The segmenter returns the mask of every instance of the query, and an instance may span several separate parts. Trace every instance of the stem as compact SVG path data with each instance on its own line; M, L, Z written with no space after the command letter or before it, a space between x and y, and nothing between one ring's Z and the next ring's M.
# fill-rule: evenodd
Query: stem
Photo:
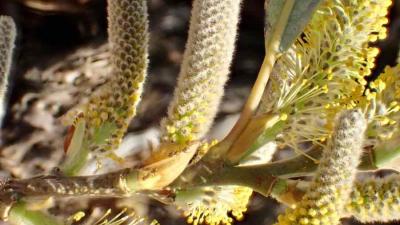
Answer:
M319 163L311 159L319 159L322 154L322 150L316 146L304 154L295 156L288 159L259 165L249 166L231 166L218 162L201 162L193 166L183 173L171 186L177 188L189 188L201 186L226 185L240 185L249 187L263 195L268 196L270 193L273 184L280 179L286 179L304 176L308 176L315 172L316 169ZM376 152L372 150L365 152L358 167L358 169L365 171L374 170L378 169L376 160L370 160Z
M276 60L276 51L270 50L266 55L264 59L256 81L246 102L242 110L240 117L231 131L228 135L224 140L229 143L233 143L233 142L240 134L243 131L250 120L260 101L271 72L274 64Z
M72 177L56 176L52 175L48 176L42 176L20 180L12 180L6 181L2 189L2 192L0 198L3 202L8 202L12 196L18 195L21 197L46 197L53 196L58 197L75 196L73 197L82 196L101 196L108 197L112 196L117 197L121 197L126 196L140 189L140 185L138 185L138 171L134 169L128 168L116 172L99 175L89 176L80 176Z
M192 174L187 173L182 175L186 178L191 177L190 179L179 179L170 186L173 188L188 190L186 189L193 189L204 186L215 186L234 185L250 187L255 191L266 196L268 196L270 192L273 185L277 178L271 174L267 172L261 173L257 170L253 170L246 167L238 167L224 166L220 163L218 166L209 164L207 165L202 165L194 169L196 172ZM211 174L209 169L202 170L202 168L213 168L213 172Z
M286 179L311 175L319 164L310 158L320 159L322 151L317 147L307 151L305 155L298 155L288 159L260 165L248 166L229 166L219 161L215 162L205 161L200 162L186 169L169 187L180 189L202 186L225 185L240 185L249 187L258 192L264 195L269 195L277 179ZM20 180L13 180L5 181L0 192L0 200L5 203L12 202L15 196L27 197L34 196L61 196L59 197L71 196L75 197L82 196L94 196L98 197L105 196L121 197L128 196L138 191L148 190L148 185L141 169L129 168L114 172L101 175L89 176L66 177L60 176L43 176ZM372 160L377 150L365 151L360 163L358 169L364 171L380 169L377 165L385 166L378 159ZM392 154L393 158L398 154Z

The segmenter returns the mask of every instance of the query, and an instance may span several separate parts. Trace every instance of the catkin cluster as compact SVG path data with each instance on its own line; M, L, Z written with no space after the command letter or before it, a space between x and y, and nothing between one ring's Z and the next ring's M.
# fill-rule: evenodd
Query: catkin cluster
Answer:
M193 5L188 38L176 89L175 88L174 98L169 107L168 116L162 123L163 135L163 141L167 142L184 143L202 138L208 130L212 123L217 111L219 104L224 92L224 85L228 78L229 69L233 53L237 30L237 25L239 16L240 0L194 0Z
M16 29L15 25L13 21L10 17L6 16L0 16L0 125L4 114L4 102L5 94L7 86L7 82L10 70L12 55L16 34Z
M84 117L87 123L87 139L89 143L88 148L92 151L102 151L113 150L117 148L131 120L135 114L137 105L140 99L145 78L147 73L148 61L148 17L146 0L110 0L108 3L108 27L109 41L111 52L111 66L112 68L110 82L98 94L93 96L83 110ZM104 139L98 137L104 135ZM106 133L106 135L100 133Z
M287 209L286 213L278 217L278 225L316 224L327 225L334 225L340 223L340 219L343 215L343 209L349 198L353 181L362 151L362 142L366 125L366 121L362 113L357 110L345 111L340 117L328 148L324 152L313 181L309 189L303 197L301 201L292 208ZM340 189L340 195L337 194Z

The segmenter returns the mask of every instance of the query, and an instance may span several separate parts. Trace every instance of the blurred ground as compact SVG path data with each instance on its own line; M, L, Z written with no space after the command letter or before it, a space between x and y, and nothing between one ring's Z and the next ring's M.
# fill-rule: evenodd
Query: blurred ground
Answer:
M103 83L108 69L106 38L106 5L104 0L0 0L0 14L10 15L16 20L18 28L18 37L11 82L10 105L2 131L1 164L0 176L28 177L48 172L51 168L57 166L63 155L61 148L65 129L57 118L79 102L97 86ZM140 107L139 114L128 130L134 135L139 133L150 139L159 123L160 118L164 116L170 99L178 72L186 39L190 8L190 1L182 0L149 0L151 38L150 69L149 79L146 85L146 93ZM231 76L218 120L239 112L242 104L256 76L264 54L263 31L263 0L248 0L244 2L237 47ZM390 33L388 39L377 44L381 49L374 77L387 65L394 65L398 50L400 37L400 0L396 0L390 15ZM276 212L281 209L274 201L255 195L244 220L238 224L270 224L274 221ZM158 203L150 201L150 215L158 218L162 225L171 224L186 224L177 212L169 208L159 207ZM83 208L89 205L93 208L102 205L112 205L114 202L99 200L77 204L75 200L57 202L60 204L52 209L54 213L73 214L77 208ZM148 200L138 197L132 204ZM358 224L349 220L349 224Z

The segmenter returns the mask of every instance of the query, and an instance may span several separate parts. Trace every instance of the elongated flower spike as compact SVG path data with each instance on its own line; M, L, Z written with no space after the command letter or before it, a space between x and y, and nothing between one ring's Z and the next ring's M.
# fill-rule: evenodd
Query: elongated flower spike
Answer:
M343 209L349 199L352 186L362 149L362 145L366 123L363 114L358 110L349 110L340 115L328 149L324 151L314 178L310 187L300 202L293 207L288 209L284 214L279 216L276 224L283 225L313 224L330 225L340 224L340 219L343 215ZM337 194L340 189L340 195Z
M388 21L386 17L387 10L392 2L388 0L340 0L336 1L323 1L306 28L303 36L299 37L296 43L278 60L259 109L258 114L278 114L283 122L278 140L278 145L287 145L298 151L299 143L310 142L326 147L326 142L333 130L335 117L338 112L356 107L363 98L364 88L366 84L365 77L369 75L374 65L374 58L379 52L378 48L368 47L369 42L385 37L386 33L385 25Z
M187 149L178 146L185 146L202 139L212 124L224 92L224 86L228 78L229 70L233 54L237 31L237 25L239 18L240 4L241 0L194 0L193 5L187 43L173 100L169 106L168 117L164 118L161 124L162 134L162 139L161 150L152 155L150 162L158 158L173 157L181 151ZM182 206L188 216L188 221L197 224L208 222L214 224L227 223L233 219L227 215L237 205L225 204L220 205L216 202L201 202L208 195L200 194L197 199L196 204ZM213 190L215 198L226 195L235 196L232 192L236 187L226 192L218 189ZM241 205L247 206L248 196L246 201L241 201ZM197 152L202 152L200 147ZM248 192L248 189L242 191Z
M111 59L112 75L110 79L98 93L93 95L87 104L82 107L77 124L84 124L85 129L79 134L83 137L77 137L83 142L79 146L67 152L67 162L64 169L68 174L75 174L79 169L80 166L73 162L83 162L82 157L89 152L94 152L94 156L107 156L117 160L119 159L111 152L118 147L131 119L133 118L136 112L136 107L140 99L147 70L148 62L148 17L146 0L110 0L108 3L108 24L109 41L111 52Z
M351 195L350 200L345 209L347 214L364 223L381 222L388 222L400 219L400 175L394 174L381 179L377 178L360 181L355 182L353 190Z
M88 126L99 127L109 123L113 124L117 128L106 141L105 146L98 149L110 150L115 149L118 145L128 126L130 121L136 112L136 108L141 96L144 80L147 73L148 59L148 23L147 6L145 0L113 0L108 2L109 23L108 30L112 57L111 58L113 79L107 90L102 94L93 98L89 103L87 107L87 111Z
M14 48L14 44L16 35L16 28L14 23L11 17L5 16L0 16L0 125L2 124L2 120L5 112L5 94L7 90L8 77L10 72L12 53Z
M237 30L237 25L239 18L240 0L194 0L193 6L188 39L178 80L177 88L175 89L174 98L169 107L168 116L162 123L163 137L164 142L184 143L201 139L209 129L217 112L218 107L224 92L224 86L228 78L230 64L232 59Z

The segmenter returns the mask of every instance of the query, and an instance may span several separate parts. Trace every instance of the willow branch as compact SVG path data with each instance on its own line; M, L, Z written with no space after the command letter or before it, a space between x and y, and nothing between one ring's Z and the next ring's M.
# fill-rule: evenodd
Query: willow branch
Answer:
M76 196L117 197L126 196L141 188L136 185L138 178L138 173L136 169L129 168L114 172L100 175L88 176L79 176L71 177L55 175L42 176L19 180L8 180L3 183L0 194L0 201L5 202L12 202L17 200L22 197L37 197L50 196L59 197Z
M199 186L234 185L247 186L264 195L269 196L277 180L312 175L319 163L310 158L320 159L322 151L318 148L313 148L304 155L300 155L284 160L254 166L232 167L219 162L200 162L188 168L168 187L181 189ZM4 181L0 191L0 200L3 202L12 202L21 197L46 196L64 197L68 196L117 197L129 196L139 191L150 190L146 182L147 177L141 175L143 170L135 168L128 168L114 172L100 175L68 177L55 175L43 176L20 180L12 180ZM375 170L385 166L379 160L384 158L387 163L387 157L375 158L377 150L371 149L365 149L362 160L358 167L359 170L364 171ZM391 157L398 157L395 153Z

